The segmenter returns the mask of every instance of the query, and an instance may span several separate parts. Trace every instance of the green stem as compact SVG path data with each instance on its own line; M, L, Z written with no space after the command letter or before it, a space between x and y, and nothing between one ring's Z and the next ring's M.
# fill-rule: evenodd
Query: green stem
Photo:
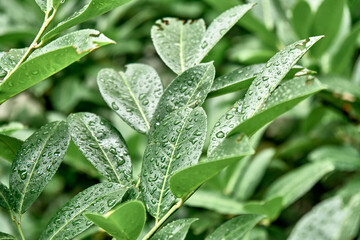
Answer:
M165 216L159 220L151 230L144 236L143 240L146 240L150 238L161 226L175 211L181 207L184 202L181 198L178 202L167 212Z
M25 240L25 237L21 228L21 224L20 222L21 216L19 213L19 222L14 215L12 210L10 210L10 215L13 222L14 222L19 233L21 238L21 240Z
M26 52L16 65L7 75L4 79L4 81L10 77L19 67L26 59L30 54L33 50L39 47L43 44L42 40L39 44L38 41L44 32L47 27L53 19L56 13L57 9L55 9L57 8L53 9L52 13L49 17L49 14L51 11L46 12L44 21L38 33Z

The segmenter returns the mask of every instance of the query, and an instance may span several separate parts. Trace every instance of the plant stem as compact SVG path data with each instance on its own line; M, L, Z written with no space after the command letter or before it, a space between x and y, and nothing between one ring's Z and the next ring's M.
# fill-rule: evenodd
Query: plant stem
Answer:
M19 233L21 238L21 240L25 240L25 237L21 228L20 219L21 219L21 215L19 213L19 222L14 215L12 210L10 210L10 215L13 222L14 222Z
M4 79L4 81L12 75L26 59L30 54L32 51L33 50L39 47L43 44L42 40L39 44L38 41L44 32L47 27L53 19L56 13L57 9L53 9L52 13L49 17L49 14L51 11L46 12L44 21L39 31L31 44L26 52L16 65L7 75Z
M183 199L180 199L179 202L178 202L168 211L164 217L160 219L150 231L144 236L143 240L146 240L150 238L158 229L175 211L181 207L184 202Z

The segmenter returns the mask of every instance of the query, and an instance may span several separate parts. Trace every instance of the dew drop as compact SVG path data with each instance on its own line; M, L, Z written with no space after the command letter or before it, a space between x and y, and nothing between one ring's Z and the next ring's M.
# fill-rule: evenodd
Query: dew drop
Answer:
M223 131L220 131L216 133L216 137L219 138L224 138L225 135Z

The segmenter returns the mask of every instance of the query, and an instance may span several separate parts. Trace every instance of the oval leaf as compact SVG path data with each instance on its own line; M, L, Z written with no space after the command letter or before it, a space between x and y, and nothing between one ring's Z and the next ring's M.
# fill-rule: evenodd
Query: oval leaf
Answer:
M53 41L44 47L34 51L25 62L20 65L18 69L6 77L5 81L0 83L0 104L9 98L23 91L41 81L61 70L97 48L114 42L96 30L86 29L70 33Z
M79 148L82 153L103 176L110 181L120 183L124 185L130 184L132 173L131 161L127 147L123 138L119 132L106 120L92 113L77 113L69 115L68 120L69 128L72 140Z
M110 210L120 201L128 189L117 183L100 183L95 185L94 185L81 192L73 198L63 207L62 207L50 221L45 230L40 237L41 240L64 239L72 239L79 234L87 229L92 225L91 221L86 219L83 215L86 212L90 212L100 214L104 214Z
M264 217L260 215L248 214L244 214L229 220L216 229L213 233L206 237L205 240L216 240L220 239L225 240L235 240L242 239L246 233L252 229L260 220L264 218Z
M146 212L145 207L142 202L138 201L132 201L124 203L115 209L104 215L95 214L91 213L85 213L84 216L118 240L122 240L137 239L141 232L144 226L146 218Z
M20 140L16 138L11 137L3 134L0 134L0 159L2 159L12 162L18 150L21 146L23 142Z
M11 195L10 190L6 186L1 183L0 184L0 206L7 210L11 210Z
M151 215L159 219L167 212L176 201L175 196L170 192L169 181L170 177L177 171L197 163L202 151L206 135L206 115L203 108L199 107L194 109L184 108L178 110L170 114L163 120L155 131L145 151L144 156L141 175L141 188L146 207Z
M70 136L68 132L68 125L64 122L52 122L42 127L28 138L23 144L17 153L11 167L10 180L9 186L13 197L13 207L15 212L20 214L25 212L37 198L56 172L67 150L70 140Z
M205 32L205 22L201 19L194 21L185 21L174 18L166 18L162 20L157 20L151 31L151 37L156 50L159 55L166 65L177 74L179 74L196 64L196 56L200 47L201 41Z
M142 64L129 64L125 72L117 72L112 69L104 69L99 72L97 81L101 93L104 99L107 103L122 119L136 130L142 133L146 133L150 128L150 122L163 91L162 83L156 71L150 66Z
M42 37L42 41L45 41L51 38L65 30L80 23L84 22L90 19L103 14L109 11L130 1L131 0L90 0L87 5L86 5L76 12L69 18L59 23ZM40 1L42 0L37 0Z
M169 239L184 240L192 223L198 220L199 219L193 218L190 218L186 219L181 219L174 221L170 223L165 226L150 239L152 240L158 240Z

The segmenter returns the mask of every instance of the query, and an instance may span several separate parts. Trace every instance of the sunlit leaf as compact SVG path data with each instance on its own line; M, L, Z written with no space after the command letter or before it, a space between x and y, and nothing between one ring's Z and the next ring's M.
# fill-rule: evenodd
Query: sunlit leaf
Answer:
M152 240L158 240L169 239L184 240L192 223L198 220L199 219L193 218L190 218L186 219L181 219L174 221L170 223L165 226L150 239Z

